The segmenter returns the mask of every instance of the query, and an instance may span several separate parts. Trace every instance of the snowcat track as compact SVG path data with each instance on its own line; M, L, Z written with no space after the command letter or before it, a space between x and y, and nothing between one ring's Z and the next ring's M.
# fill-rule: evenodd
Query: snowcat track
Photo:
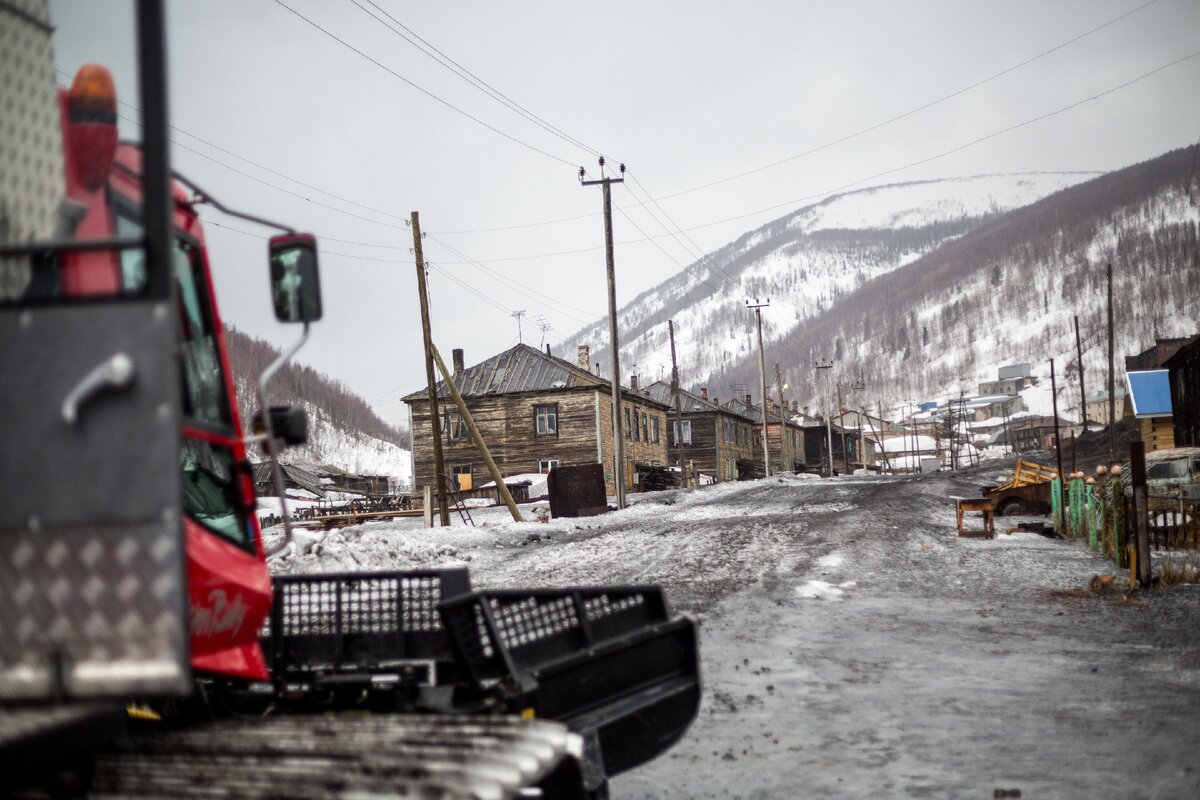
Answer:
M96 754L87 799L106 800L121 798L225 798L229 800L324 800L328 798L355 797L501 800L519 796L522 789L543 784L579 786L577 757L582 747L579 738L555 722L501 716L475 717L388 714L284 715L269 717L223 719L176 730L153 724L115 747ZM16 797L44 797L40 790L32 789ZM547 797L564 795L549 789Z

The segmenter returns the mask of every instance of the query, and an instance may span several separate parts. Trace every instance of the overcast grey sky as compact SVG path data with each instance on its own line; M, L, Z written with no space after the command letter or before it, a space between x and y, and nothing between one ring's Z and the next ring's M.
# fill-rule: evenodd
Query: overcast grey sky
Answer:
M535 316L544 315L551 343L606 314L600 191L577 184L578 165L597 175L595 154L530 122L473 87L385 26L382 10L486 83L572 139L627 164L638 182L615 188L614 222L619 303L630 299L697 259L637 205L649 192L703 252L847 184L938 154L1125 84L1161 66L1200 51L1200 3L1195 0L1063 0L1059 2L658 2L404 2L356 0L216 0L167 3L175 166L226 203L318 234L326 312L300 359L344 381L394 423L406 418L398 398L425 383L408 212L420 211L430 275L434 340L444 353L461 346L470 365L518 341L513 311L524 310L524 341L540 343ZM1200 140L1200 57L1193 57L1094 101L863 185L996 172L1115 169ZM300 333L274 322L267 292L265 230L207 212L210 248L223 315L233 325L283 346ZM58 64L70 74L85 60L103 60L116 68L120 94L136 105L126 38L95 35L125 24L110 3L55 2ZM1084 35L1078 41L927 109L807 156L790 158L904 114ZM369 60L284 8L284 4L368 56ZM785 159L781 164L698 190L686 191Z

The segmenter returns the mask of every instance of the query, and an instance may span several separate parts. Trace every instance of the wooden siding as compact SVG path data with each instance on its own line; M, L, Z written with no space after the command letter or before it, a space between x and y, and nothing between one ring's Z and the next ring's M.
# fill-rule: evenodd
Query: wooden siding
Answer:
M622 450L625 463L624 475L626 490L635 489L633 465L640 464L663 466L668 465L667 442L667 412L662 406L622 394L622 414L628 408L631 421L635 411L646 415L648 419L658 418L659 431L658 441L654 442L651 434L649 442L642 439L640 428L636 439L627 428ZM608 392L597 392L600 410L602 459L605 469L606 491L610 496L615 495L616 487L613 477L612 424L612 398ZM647 421L647 432L652 434L651 423Z
M673 435L674 415L670 414L668 423L673 427L668 454L673 464L682 455L683 467L693 463L696 470L714 477L716 481L737 480L737 460L749 461L755 457L753 443L755 435L752 423L748 420L715 411L683 413L682 420L691 422L691 442L679 448L675 446ZM732 424L733 441L726 441L724 427L726 419ZM737 442L740 434L743 444Z
M1149 452L1176 447L1174 422L1172 417L1154 417L1139 420L1139 431L1141 439L1145 444L1145 451Z
M466 398L467 406L499 469L505 476L538 472L539 461L557 459L563 466L596 462L596 440L594 390L577 390L521 395L499 395ZM415 491L427 484L434 485L434 462L431 429L427 400L410 401L412 431ZM443 418L443 454L447 474L453 473L455 467L469 467L473 486L477 487L492 480L474 444L469 437L450 442L446 418L458 415L455 405L439 403ZM557 433L536 435L535 405L554 405L557 410Z
M1182 349L1167 363L1170 373L1173 417L1175 429L1174 436L1176 446L1200 446L1200 337Z
M605 465L606 489L611 496L616 489L612 479L611 420L612 405L609 393L586 387L556 391L466 398L467 406L499 469L505 476L539 472L539 461L556 460L563 466L597 463L598 453ZM666 410L656 404L636 402L625 396L623 406L646 416L646 433L652 434L652 419L658 419L658 443L650 435L644 440L639 429L637 437L628 436L624 443L627 486L634 489L632 464L667 465ZM453 402L441 404L443 453L446 472L453 475L456 467L470 469L472 486L477 487L492 480L470 437L451 441L448 420L458 415ZM414 490L419 492L424 485L434 485L434 462L430 419L427 400L412 398L409 402L413 447ZM551 405L556 407L557 430L555 434L536 434L536 406ZM600 442L597 441L597 417L600 423Z

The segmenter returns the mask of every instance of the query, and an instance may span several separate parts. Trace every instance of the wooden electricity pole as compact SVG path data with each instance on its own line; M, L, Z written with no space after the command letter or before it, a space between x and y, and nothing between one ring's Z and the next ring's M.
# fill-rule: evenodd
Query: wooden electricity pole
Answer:
M453 375L435 347L431 342L430 351L465 424L472 439L485 463L491 477L496 484L498 496L507 507L515 522L522 522L522 517L498 467L495 463L470 412L453 379Z
M790 471L795 468L788 458L789 450L789 432L787 426L788 416L783 393L780 365L776 362L774 366L777 398L781 422L781 471Z
M413 233L415 261L417 275L427 382L428 397L435 467L435 481L441 526L448 527L450 522L441 436L440 416L433 361L430 319L423 252L418 212L411 213L411 225Z
M681 407L679 373L677 365L673 320L668 320L672 367L671 376L671 392L675 415L675 422L672 428L672 439L674 439L677 450L680 473L684 486L687 485L683 462L683 447L680 435L681 422L682 418Z
M1078 369L1079 377L1081 411L1083 419L1082 422L1083 427L1082 431L1085 435L1088 431L1087 397L1086 396L1084 376L1084 366L1082 356L1082 350L1078 315L1074 315L1074 325L1077 350Z
M828 458L828 476L832 477L834 473L834 465L833 442L831 424L831 412L826 404L825 418L826 416ZM826 382L825 403L831 403L832 401L829 383L829 372L834 364L831 360L826 362L818 362L814 364L814 368L818 370L826 370Z
M623 423L622 419L618 324L616 301L614 251L611 209L611 183L623 183L623 178L604 177L605 158L600 157L601 179L589 181L584 180L585 170L581 167L579 173L580 184L584 186L601 185L603 198L603 215L606 246L606 257L611 359L611 386L612 394L614 481L618 508L626 508L623 442ZM622 175L625 171L625 165L621 164L619 168Z
M771 474L768 434L767 401L768 397L766 387L765 358L762 338L761 323L761 309L770 305L769 297L765 303L758 303L756 297L754 303L746 301L747 308L754 310L756 316L757 336L759 355L761 396L762 400L762 440L765 476L770 478Z
M1112 265L1108 263L1106 272L1107 280L1107 320L1108 342L1108 422L1110 441L1110 464L1116 464L1116 433L1115 426L1116 422L1115 399L1115 358Z
M1060 494L1066 479L1063 471L1062 458L1062 450L1060 436L1055 367L1053 357L1050 361L1051 374L1052 406L1054 418L1054 433L1057 462L1058 475L1060 482ZM1061 493L1060 495L1060 509L1061 507Z
M852 474L846 440L844 418L842 417L843 411L842 389L840 381L837 384L837 410L839 417L840 436L843 449L843 459L846 475Z

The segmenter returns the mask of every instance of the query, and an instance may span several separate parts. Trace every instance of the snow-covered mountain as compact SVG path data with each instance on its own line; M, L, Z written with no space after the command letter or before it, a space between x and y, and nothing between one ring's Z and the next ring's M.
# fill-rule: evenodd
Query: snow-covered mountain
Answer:
M282 368L270 385L270 403L303 405L307 413L309 441L305 446L288 448L282 459L286 462L299 461L332 466L360 475L387 475L405 483L411 478L411 452L406 446L406 434L387 425L372 411L364 399L350 391L345 385L303 365L293 363ZM226 336L233 368L236 394L244 420L249 420L259 405L255 396L257 377L279 354L279 350L263 340L250 337L234 329L227 329Z
M833 381L844 385L843 405L897 411L910 403L973 394L980 381L995 380L998 366L1029 361L1036 375L1048 377L1051 357L1066 388L1059 395L1060 409L1079 405L1073 317L1079 315L1088 395L1102 389L1107 355L1105 344L1105 264L1113 263L1117 356L1141 351L1159 337L1194 335L1200 325L1200 211L1186 189L1194 148L1187 148L1105 175L1066 173L993 176L895 185L846 194L803 209L745 235L694 268L641 295L620 311L622 373L658 377L671 369L666 319L674 320L682 383L722 398L760 391L753 314L745 308L744 297L771 298L762 318L770 392L774 395L773 364L780 363L787 399L820 408L830 405L823 374L812 369L815 360L834 359ZM592 344L592 360L607 366L607 354L595 355L608 335L599 322L565 341Z
M770 299L770 309L763 314L763 340L776 341L826 311L835 302L872 279L895 270L1010 209L1020 207L1071 184L1093 177L1095 173L1031 173L1012 175L984 175L954 179L893 184L838 195L800 209L744 235L655 288L639 295L619 311L623 378L639 372L647 380L669 374L670 358L667 319L675 321L677 355L683 382L689 385L711 384L717 390L723 377L754 352L754 317L743 305L746 298ZM569 351L577 343L591 345L593 360L608 368L606 319L563 339Z

